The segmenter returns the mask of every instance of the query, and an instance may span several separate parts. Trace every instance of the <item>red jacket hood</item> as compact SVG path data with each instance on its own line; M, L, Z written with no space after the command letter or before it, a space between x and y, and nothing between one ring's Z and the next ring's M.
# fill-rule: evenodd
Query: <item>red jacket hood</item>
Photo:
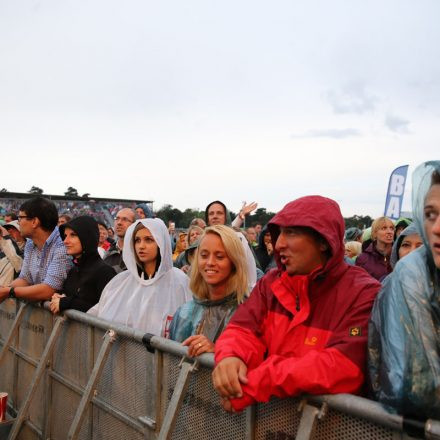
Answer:
M344 247L343 240L345 227L343 218L338 204L331 199L320 196L305 196L289 203L278 213L277 213L269 223L269 228L274 248L279 234L279 227L299 226L312 228L326 239L331 249L331 256L324 269L325 272L332 268L341 264L344 258ZM275 249L275 258L280 269L284 269L280 262L279 255Z

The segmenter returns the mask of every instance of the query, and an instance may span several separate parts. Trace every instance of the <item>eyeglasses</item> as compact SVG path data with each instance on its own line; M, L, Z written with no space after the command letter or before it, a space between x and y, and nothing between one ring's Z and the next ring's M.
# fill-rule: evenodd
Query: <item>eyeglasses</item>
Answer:
M119 221L124 222L133 223L133 220L130 219L126 217L118 217L120 216L114 218L116 219L113 219L117 222Z
M22 219L31 219L34 217L26 216L20 216L19 214L18 219L19 223Z

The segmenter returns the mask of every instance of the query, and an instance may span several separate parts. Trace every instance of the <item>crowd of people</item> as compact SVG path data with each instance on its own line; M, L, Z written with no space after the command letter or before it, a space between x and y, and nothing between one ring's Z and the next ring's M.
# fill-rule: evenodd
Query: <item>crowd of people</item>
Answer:
M385 217L376 218L368 229L346 228L336 201L320 196L306 196L288 203L267 224L241 228L244 220L256 207L256 203L245 204L232 222L225 204L217 199L206 206L205 218L195 218L185 231L177 231L173 222L166 225L145 205L115 210L113 226L90 215L65 216L51 201L39 196L22 203L16 212L8 212L0 229L0 302L9 298L33 301L48 301L53 314L73 309L179 342L188 347L188 356L193 357L209 352L214 353L216 366L213 372L213 385L219 394L225 411L239 411L255 402L267 402L272 396L285 397L302 394L349 393L362 394L380 401L389 410L414 418L440 417L440 161L423 163L415 171L413 181L413 220L405 218L395 222Z

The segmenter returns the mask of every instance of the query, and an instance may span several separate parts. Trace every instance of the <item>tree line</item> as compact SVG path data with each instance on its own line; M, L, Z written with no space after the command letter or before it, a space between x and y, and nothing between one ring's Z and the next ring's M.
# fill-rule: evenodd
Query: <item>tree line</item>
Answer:
M156 212L156 216L161 219L167 224L170 221L174 221L177 228L187 228L192 220L197 217L205 219L205 211L203 211L187 208L183 212L169 204L166 204ZM246 217L245 223L245 227L249 227L259 222L263 226L268 223L275 213L266 210L266 208L259 208L253 213ZM365 216L355 215L351 217L344 218L345 228L356 227L360 229L364 229L370 226L373 220L369 215ZM237 214L231 211L231 221L235 218Z
M192 220L197 217L205 219L205 212L203 211L188 208L183 211L181 211L170 204L166 204L156 212L156 216L161 219L167 224L170 221L174 221L177 228L187 228ZM262 224L263 226L268 223L275 213L268 211L264 208L259 208L253 213L246 217L244 226L248 227L258 223ZM373 220L369 215L365 216L355 215L351 217L344 218L345 226L346 228L355 227L362 229L369 227ZM73 187L69 187L63 195L75 198L75 197L79 197L78 191ZM33 186L28 192L32 194L43 195L43 189ZM231 221L235 218L237 214L231 211ZM87 199L91 194L87 193L81 196Z

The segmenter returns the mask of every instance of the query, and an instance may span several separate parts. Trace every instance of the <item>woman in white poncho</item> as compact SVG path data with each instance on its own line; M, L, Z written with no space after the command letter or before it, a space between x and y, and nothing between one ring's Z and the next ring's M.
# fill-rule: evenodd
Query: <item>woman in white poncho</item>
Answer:
M147 332L162 336L167 336L167 328L177 308L192 298L188 285L188 277L177 268L173 268L171 244L167 228L161 219L140 219L128 228L124 239L123 258L127 270L119 274L108 283L103 292L99 303L88 311L89 314Z

